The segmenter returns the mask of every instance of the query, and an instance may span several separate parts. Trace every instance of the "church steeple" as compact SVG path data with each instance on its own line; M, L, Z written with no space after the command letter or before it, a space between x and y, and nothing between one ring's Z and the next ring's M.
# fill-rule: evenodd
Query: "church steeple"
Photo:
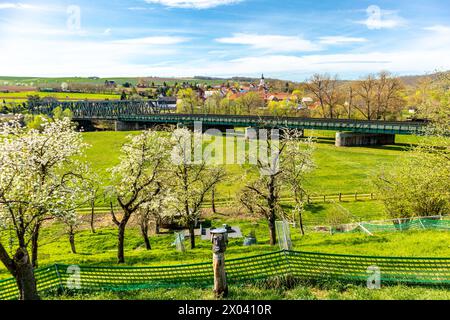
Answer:
M264 88L265 86L265 79L264 74L262 74L259 86Z

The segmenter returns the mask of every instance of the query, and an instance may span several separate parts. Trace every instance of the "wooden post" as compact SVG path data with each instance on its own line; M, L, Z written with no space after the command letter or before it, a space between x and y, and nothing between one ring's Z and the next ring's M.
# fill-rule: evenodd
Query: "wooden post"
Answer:
M228 296L228 289L225 268L225 259L224 254L226 250L226 246L228 242L228 234L226 228L211 230L213 258L214 284L214 291L216 298L224 298Z
M342 193L339 193L339 202L342 202Z
M358 201L358 193L355 193L355 201Z

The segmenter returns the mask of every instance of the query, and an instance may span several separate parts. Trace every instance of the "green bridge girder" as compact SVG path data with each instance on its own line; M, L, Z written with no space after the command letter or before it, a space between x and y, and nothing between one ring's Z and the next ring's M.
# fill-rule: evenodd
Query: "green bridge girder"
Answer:
M271 128L287 128L342 131L360 133L389 134L420 134L427 124L426 122L398 121L376 121L336 119L258 116L252 116L193 114L178 114L172 109L158 101L89 101L62 102L51 102L46 104L28 105L30 113L51 114L56 107L60 106L64 109L70 109L73 114L74 120L104 120L161 124L175 124L192 125L196 122L200 122L205 126L212 127L217 126Z

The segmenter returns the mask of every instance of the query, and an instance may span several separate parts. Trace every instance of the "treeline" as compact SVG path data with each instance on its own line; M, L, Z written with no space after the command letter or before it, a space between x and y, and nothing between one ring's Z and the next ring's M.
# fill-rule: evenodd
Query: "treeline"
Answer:
M408 91L399 78L394 77L387 72L382 72L376 75L370 75L363 79L356 81L340 81L337 76L315 74L307 82L294 86L290 83L284 83L284 87L278 83L278 91L271 87L268 93L264 95L259 91L251 91L247 93L234 95L230 93L224 96L218 92L203 100L196 90L191 88L179 90L177 94L179 100L178 112L222 114L221 113L241 115L249 114L256 115L289 116L313 117L343 119L388 120L402 119L409 104ZM289 93L277 99L277 93Z

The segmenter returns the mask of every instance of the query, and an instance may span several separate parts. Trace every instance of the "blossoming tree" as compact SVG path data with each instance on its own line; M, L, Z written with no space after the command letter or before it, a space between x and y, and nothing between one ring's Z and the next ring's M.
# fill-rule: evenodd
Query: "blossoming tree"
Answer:
M0 259L16 280L20 294L20 298L24 300L39 299L33 267L37 264L37 255L39 232L45 220L71 213L67 209L74 198L74 194L79 193L77 181L82 180L82 176L79 171L82 166L75 158L81 154L85 146L80 133L75 131L74 125L67 119L50 122L45 122L41 131L35 130L28 130L15 121L0 125L0 232L7 230L11 231L9 240L16 248L10 252L0 240ZM31 244L32 258L28 251Z

